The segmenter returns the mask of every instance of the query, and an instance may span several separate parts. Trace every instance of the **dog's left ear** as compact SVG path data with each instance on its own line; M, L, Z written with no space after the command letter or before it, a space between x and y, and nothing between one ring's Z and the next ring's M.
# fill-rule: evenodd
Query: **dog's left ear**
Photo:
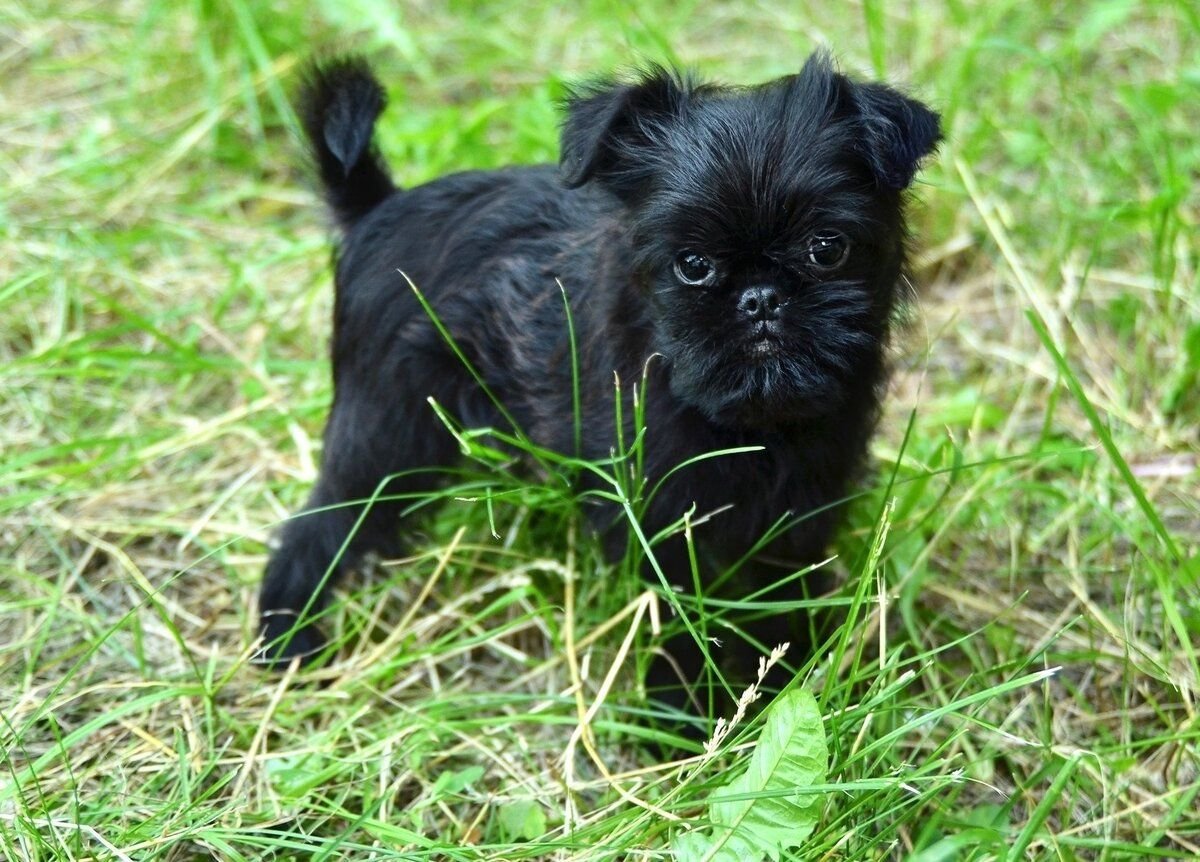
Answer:
M939 115L920 102L909 98L885 85L874 83L860 84L854 83L849 92L861 118L863 134L860 144L863 153L881 185L897 191L905 189L911 184L921 159L934 151L941 138Z
M560 174L565 185L572 189L590 181L597 181L626 201L636 198L655 169L662 142L672 124L684 111L692 86L686 79L664 68L652 67L634 84L607 83L574 90L566 100L566 115L561 134Z

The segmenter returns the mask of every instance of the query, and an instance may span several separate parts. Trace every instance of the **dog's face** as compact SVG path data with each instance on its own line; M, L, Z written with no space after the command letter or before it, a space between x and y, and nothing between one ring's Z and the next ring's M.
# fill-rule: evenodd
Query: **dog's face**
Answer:
M670 361L672 391L715 421L765 427L831 412L857 396L873 397L881 373L882 353L904 266L903 190L910 184L920 159L934 148L939 137L938 117L922 105L878 84L858 84L833 71L826 57L813 55L799 74L753 89L731 89L699 85L657 69L637 84L598 87L571 100L563 135L562 170L568 186L597 181L628 205L635 266L654 316L657 350Z

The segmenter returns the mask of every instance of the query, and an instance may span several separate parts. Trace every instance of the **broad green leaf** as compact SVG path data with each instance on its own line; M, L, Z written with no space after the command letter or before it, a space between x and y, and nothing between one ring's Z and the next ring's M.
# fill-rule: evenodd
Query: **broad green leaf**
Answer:
M434 782L432 793L435 799L439 799L460 794L481 778L484 772L483 767L476 765L456 771L446 771L439 774Z
M804 792L805 788L825 783L828 754L819 708L810 692L798 689L780 698L769 708L765 725L746 770L718 791L709 799L709 830L696 830L676 837L671 846L676 859L700 862L748 862L766 857L777 861L783 849L799 846L815 828L820 810L821 794Z
M500 830L506 840L512 841L537 839L546 833L546 816L539 803L533 800L515 800L503 804L499 809L498 815Z

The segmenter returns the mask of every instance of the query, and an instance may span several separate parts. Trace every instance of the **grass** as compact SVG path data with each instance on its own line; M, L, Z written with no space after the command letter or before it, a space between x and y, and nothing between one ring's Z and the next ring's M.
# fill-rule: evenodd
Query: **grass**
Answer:
M923 175L914 216L922 297L896 352L897 377L874 450L876 468L838 541L845 623L818 655L788 657L822 711L832 759L818 827L793 858L818 860L1193 859L1200 856L1200 289L1196 235L1200 212L1200 16L1189 2L759 4L319 3L304 7L236 0L112 2L8 0L0 9L0 489L0 857L7 859L655 859L740 762L759 724L747 718L715 754L665 761L652 743L670 732L631 692L654 608L636 577L604 566L560 489L496 477L442 506L412 558L385 563L351 586L334 612L347 646L331 669L273 678L248 668L252 600L272 529L302 501L313 477L330 389L324 351L330 308L326 228L299 168L287 98L294 70L313 50L357 46L376 54L394 100L381 132L402 184L455 169L554 159L561 84L645 58L685 63L722 80L757 81L795 70L813 45L831 43L846 69L904 82L943 111L948 142ZM576 731L586 713L595 738Z

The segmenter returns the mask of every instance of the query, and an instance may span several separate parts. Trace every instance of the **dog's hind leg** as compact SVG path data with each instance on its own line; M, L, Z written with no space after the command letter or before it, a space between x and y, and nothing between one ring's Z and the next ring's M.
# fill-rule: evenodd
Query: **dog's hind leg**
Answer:
M263 646L257 658L260 663L279 667L297 657L306 662L322 652L326 642L317 623L335 582L370 550L388 554L398 550L398 519L415 498L436 488L441 479L438 471L456 462L459 445L435 417L423 393L413 387L414 381L445 381L444 370L412 360L407 381L396 381L392 387L364 386L361 379L345 378L346 385L339 387L324 435L325 445L320 477L304 510L285 523L278 547L270 557L259 596Z

